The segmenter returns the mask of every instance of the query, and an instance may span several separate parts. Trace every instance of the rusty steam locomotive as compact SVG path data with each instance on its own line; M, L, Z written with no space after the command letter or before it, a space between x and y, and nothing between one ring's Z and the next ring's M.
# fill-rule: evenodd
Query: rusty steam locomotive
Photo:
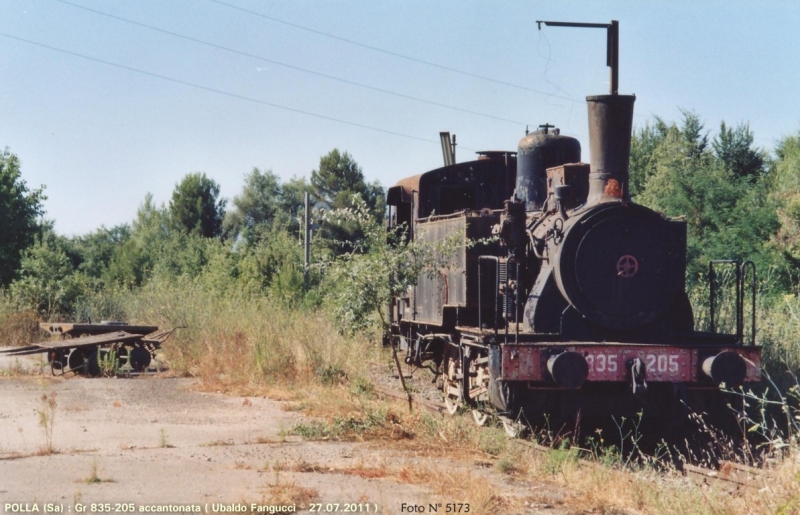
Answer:
M422 274L405 295L394 299L390 307L393 331L405 353L406 363L420 366L432 364L441 380L445 404L452 414L462 406L472 410L476 423L483 425L491 413L500 417L510 435L546 417L561 424L642 413L644 417L669 426L685 423L687 409L710 410L724 406L720 384L730 388L760 380L760 348L754 345L755 326L744 339L743 305L747 299L745 282L756 284L752 263L732 263L736 268L736 330L731 334L695 330L693 310L685 290L686 254L686 222L670 219L630 200L629 165L634 97L617 93L615 62L612 62L612 94L587 97L591 164L582 163L580 143L547 125L521 139L517 152L482 152L477 160L448 165L404 180L389 189L390 227L406 226L410 238L435 243L457 235L464 244L453 254L450 264L435 274ZM714 288L711 284L711 317L714 321Z

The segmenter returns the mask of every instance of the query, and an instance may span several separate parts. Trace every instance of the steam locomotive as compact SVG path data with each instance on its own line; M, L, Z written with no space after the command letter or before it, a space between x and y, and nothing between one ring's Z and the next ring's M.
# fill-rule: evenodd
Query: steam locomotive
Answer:
M433 244L454 240L461 242L444 268L422 274L404 295L394 298L389 309L393 332L409 365L429 366L438 373L447 410L453 414L461 407L472 410L476 424L484 425L490 415L499 416L510 435L545 421L567 427L578 422L640 415L666 430L681 430L689 410L710 411L723 409L726 402L720 385L730 389L760 380L760 348L754 345L754 322L745 343L744 310L748 283L755 290L755 267L750 263L729 262L736 270L736 329L729 334L714 329L714 280L710 289L711 331L696 331L692 306L685 290L686 256L686 221L670 219L630 200L629 166L634 96L614 93L587 97L591 164L581 163L581 143L547 124L521 139L517 152L481 152L476 160L454 163L402 180L388 190L389 228L405 227L409 238Z

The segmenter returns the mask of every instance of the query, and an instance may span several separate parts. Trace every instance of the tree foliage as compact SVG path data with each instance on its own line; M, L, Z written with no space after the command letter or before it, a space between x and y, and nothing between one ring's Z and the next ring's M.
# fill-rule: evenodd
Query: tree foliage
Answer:
M385 226L376 220L365 202L357 197L350 202L354 207L337 209L325 214L328 220L358 228L359 238L351 242L350 250L333 258L326 264L327 274L324 284L327 303L339 322L343 332L355 332L377 327L382 332L387 332L389 325L386 309L393 297L402 295L423 273L437 274L444 268L450 266L454 252L467 242L462 241L459 234L435 243L427 242L420 238L410 241L406 237L403 228L387 233Z
M745 124L730 130L723 122L720 132L710 144L702 122L696 114L684 110L682 124L667 124L658 118L654 124L634 132L631 161L631 184L636 193L635 200L669 216L686 219L688 226L688 264L690 284L702 278L710 259L754 259L761 268L775 264L764 244L778 228L774 205L768 193L769 181L761 171L764 164L764 157L761 151L752 147L752 135Z
M779 226L771 238L770 245L786 263L785 269L790 276L790 280L796 291L800 283L800 133L782 139L776 149L776 159L771 174L771 187L770 198L777 207L776 211Z
M274 233L273 228L279 227L286 229L291 233L296 233L301 228L298 218L302 216L305 193L312 191L304 178L294 178L282 184L278 176L271 171L262 172L256 167L252 172L246 176L242 193L233 198L233 209L226 213L223 228L224 235L232 240L241 239L246 245L252 245Z
M740 124L735 128L728 127L723 120L718 133L712 142L712 146L715 156L722 164L724 168L737 178L756 179L765 172L766 156L762 150L753 147L754 138L748 124Z
M330 209L361 209L366 205L367 212L377 221L382 221L385 208L384 190L377 182L370 184L366 182L361 168L349 153L335 149L320 158L319 168L311 172L311 185L316 198L327 204ZM330 217L322 229L322 236L328 243L328 248L338 253L353 251L353 243L363 237L362 228L353 220L339 217L335 219Z
M187 233L195 232L206 238L216 237L221 235L226 201L219 198L220 189L218 184L203 173L193 173L185 176L180 183L175 186L169 206L170 217L174 228Z
M55 235L48 232L33 245L24 251L22 257L19 278L14 281L11 287L12 294L21 305L35 308L45 320L53 321L60 315L71 313L77 302L87 292L87 281L82 274L77 273L63 245Z
M37 220L43 213L42 203L46 198L43 193L43 188L29 190L25 181L21 177L19 158L6 149L0 155L0 229L2 233L0 240L0 286L6 286L17 276L23 251L34 242L34 238L39 231Z
M247 239L252 237L253 232L258 228L269 224L273 222L280 210L281 196L281 187L278 176L270 170L263 172L255 167L245 178L245 183L241 194L234 197L233 202L233 209L227 212L224 221L224 231L226 236L233 237L241 236Z

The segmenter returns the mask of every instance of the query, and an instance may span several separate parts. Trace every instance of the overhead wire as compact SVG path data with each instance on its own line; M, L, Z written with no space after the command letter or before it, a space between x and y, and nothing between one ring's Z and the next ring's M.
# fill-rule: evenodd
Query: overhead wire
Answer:
M219 0L207 0L207 1L278 23L357 46L403 59L481 80L498 84L551 97L559 98L576 103L585 103L585 101L576 100L569 97L557 95L521 85L489 77L407 55L360 42L308 27L244 8Z
M377 132L438 145L441 141L428 139L412 135L341 119L304 110L286 106L195 83L163 75L133 67L105 60L38 42L12 35L1 31L0 36L61 53L125 70L139 74L226 96L295 113L344 124ZM462 146L462 148L469 150L475 150Z
M210 47L243 56L313 75L386 94L448 109L523 126L533 125L531 123L514 120L472 110L433 101L393 91L373 86L348 79L334 76L301 67L217 44L136 21L91 8L65 0L54 0L54 1L103 16L137 26Z

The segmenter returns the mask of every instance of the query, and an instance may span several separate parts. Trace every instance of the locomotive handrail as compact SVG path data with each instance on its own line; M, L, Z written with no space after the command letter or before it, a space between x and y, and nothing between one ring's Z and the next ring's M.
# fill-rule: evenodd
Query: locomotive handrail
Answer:
M756 267L754 262L750 260L742 262L737 259L709 260L710 329L711 334L716 333L715 312L715 285L716 273L714 269L714 264L730 264L734 266L736 280L735 291L736 335L738 341L744 344L744 312L745 280L747 276L747 269L750 268L751 310L751 345L755 347L756 323Z
M735 290L736 294L736 336L741 341L741 334L739 330L740 311L739 307L740 299L740 275L739 260L727 259L721 259L719 260L709 260L709 284L710 306L710 331L712 334L716 333L715 314L715 293L714 282L716 278L716 274L714 268L714 264L733 264L736 275L736 286Z
M479 256L478 261L478 327L482 329L482 292L481 288L482 270L481 261L493 261L495 264L495 293L494 312L495 316L494 325L495 336L497 336L498 328L498 324L499 282L500 268L499 257L495 256Z
M756 266L754 262L750 260L746 260L741 264L742 290L742 309L743 311L744 297L744 281L746 277L746 272L748 265L751 269L751 304L751 346L755 346L756 338ZM744 323L742 319L742 324Z

